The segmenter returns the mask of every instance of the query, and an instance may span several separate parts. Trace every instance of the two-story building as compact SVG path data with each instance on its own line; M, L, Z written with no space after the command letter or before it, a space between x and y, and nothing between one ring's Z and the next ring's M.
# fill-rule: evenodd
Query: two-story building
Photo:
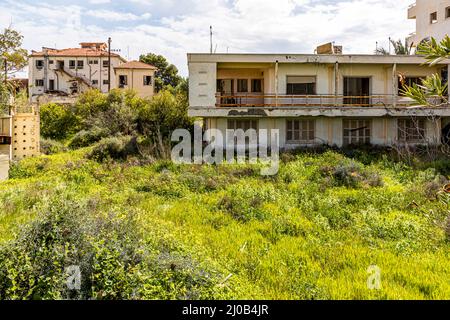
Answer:
M42 97L48 99L75 95L85 91L91 88L96 88L105 93L108 92L109 87L114 88L116 81L114 68L126 62L119 54L111 53L110 60L106 43L80 43L80 48L58 49L43 48L40 52L33 51L29 60L29 94L31 101L36 102ZM108 66L111 60L111 67ZM111 86L108 83L110 78Z
M206 129L215 128L224 133L226 129L279 129L281 149L324 144L340 146L365 143L380 145L431 143L440 143L443 134L447 135L450 130L450 107L444 104L433 108L412 106L412 101L402 96L401 89L404 84L418 83L420 79L435 73L443 73L449 69L449 60L429 67L423 57L415 56L345 55L337 54L188 54L189 80L189 116L203 118Z
M131 89L135 91L139 97L144 98L151 98L154 94L154 76L157 68L151 65L138 61L130 61L114 68L116 82L115 85L116 88L125 89Z

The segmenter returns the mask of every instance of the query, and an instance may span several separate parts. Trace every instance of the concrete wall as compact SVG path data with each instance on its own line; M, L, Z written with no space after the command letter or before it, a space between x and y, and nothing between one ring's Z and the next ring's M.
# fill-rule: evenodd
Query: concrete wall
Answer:
M286 149L290 149L306 145L288 143L286 140L286 121L289 119L313 119L315 122L315 141L307 146L326 144L341 147L343 146L343 118L337 117L333 118L325 117L318 117L314 118L308 117L300 118L258 118L258 129L279 129L280 139L280 148ZM376 145L387 146L397 144L398 136L398 131L397 122L399 118L379 117L381 118L358 118L361 119L371 119L371 144ZM427 119L426 124L425 142L435 144L440 142L441 136L441 127L440 120L434 121ZM224 136L224 145L225 143L225 136L228 122L228 118L206 118L208 129L217 129L221 131ZM256 118L247 118L254 120Z
M136 91L139 97L146 98L151 98L154 94L154 75L155 71L148 69L115 69L115 83L114 87L117 88L119 87L119 77L122 75L127 76L127 84L123 89L132 89ZM152 76L152 83L148 86L144 86L143 77L146 76Z
M217 63L189 63L189 88L190 92L189 97L189 103L191 107L203 108L214 107L216 103L216 97L215 99L216 90L217 68Z
M416 4L408 10L408 18L412 19L416 18L416 33L408 38L408 43L413 43L416 45L425 38L429 37L433 37L440 41L446 35L450 33L450 18L446 18L446 8L450 6L450 0L416 0ZM430 14L437 11L437 23L430 23Z

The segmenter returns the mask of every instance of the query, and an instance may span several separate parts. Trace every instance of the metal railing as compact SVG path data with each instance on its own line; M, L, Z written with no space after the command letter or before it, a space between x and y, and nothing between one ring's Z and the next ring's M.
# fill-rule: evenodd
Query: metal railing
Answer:
M412 106L414 101L406 97L393 95L350 96L342 95L298 95L264 94L222 94L218 93L216 96L216 107L407 107Z

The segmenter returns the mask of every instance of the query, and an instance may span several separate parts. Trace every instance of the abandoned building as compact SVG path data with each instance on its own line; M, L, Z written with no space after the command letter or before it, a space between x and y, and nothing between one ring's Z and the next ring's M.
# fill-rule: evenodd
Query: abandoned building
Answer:
M120 65L114 68L115 75L116 81L115 88L127 89L131 89L136 91L137 95L142 98L151 97L154 95L154 75L157 68L151 65L138 61L131 61Z
M445 61L431 67L425 64L425 59L419 56L345 55L337 53L331 45L328 54L188 54L189 78L190 116L203 118L205 129L216 128L223 132L227 129L280 129L280 148L291 148L321 144L341 146L355 144L391 145L396 144L440 143L442 137L450 133L450 108L447 104L431 107L414 107L411 100L402 95L402 85L418 83L421 79L436 73L446 76L450 62Z

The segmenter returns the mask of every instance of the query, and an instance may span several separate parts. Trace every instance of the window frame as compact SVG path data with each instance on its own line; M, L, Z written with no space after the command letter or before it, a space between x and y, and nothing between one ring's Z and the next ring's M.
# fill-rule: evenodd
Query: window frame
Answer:
M434 24L438 22L438 12L436 11L431 13L430 14L430 24Z
M44 60L40 59L38 59L35 61L35 65L36 69L39 69L40 70L44 68ZM39 66L38 64L39 62Z
M248 84L249 80L247 79L237 79L236 82L236 89L237 93L247 93L249 92L249 88ZM245 91L241 86L241 84L245 84Z
M245 132L249 129L255 129L257 132L259 127L259 123L258 119L228 119L227 122L227 129L232 130L237 130L241 129ZM247 129L245 127L247 126L238 126L238 124L242 124L246 122L248 122L249 125ZM256 125L253 127L254 123ZM232 124L231 126L229 125Z
M298 119L292 118L294 119L286 119L286 144L311 144L315 143L316 137L315 133L316 125L314 119L302 118ZM303 137L306 136L306 139ZM298 137L296 140L296 136Z
M76 60L69 60L69 69L75 69L77 64L76 65Z
M84 61L82 60L77 60L76 67L78 69L84 69Z
M397 119L397 140L401 143L424 143L426 139L426 126L425 119L412 119L404 118L402 119ZM417 121L418 127L414 125L414 121Z
M109 61L107 60L103 60L102 63L102 67L104 68L108 68L109 64Z
M450 6L449 6L445 8L445 18L448 19L450 18Z
M35 87L43 87L44 85L44 80L42 79L35 79Z
M126 75L120 75L118 76L119 84L119 88L123 88L128 85L128 76ZM123 80L125 81L122 81Z
M143 86L152 86L153 82L153 77L148 75L144 75L143 78ZM149 78L149 81L145 81L148 80L145 78Z
M353 145L357 145L372 144L372 137L373 131L372 129L373 123L371 119L356 118L358 119L352 118L354 119L342 119L342 143L344 146ZM368 129L368 135L366 134ZM363 133L360 132L363 130Z
M250 80L250 87L251 93L263 93L263 80L265 79L259 78L254 78ZM255 90L255 82L259 82L259 91Z
M316 76L308 75L287 75L286 80L286 94L289 95L296 95L300 96L307 95L317 95L317 78ZM291 83L289 82L289 78L295 78L293 77L300 78L314 78L314 82L296 83ZM292 89L294 89L293 85L306 85L305 88L305 93L294 93L295 90ZM309 85L313 84L312 89L312 93L309 92Z

